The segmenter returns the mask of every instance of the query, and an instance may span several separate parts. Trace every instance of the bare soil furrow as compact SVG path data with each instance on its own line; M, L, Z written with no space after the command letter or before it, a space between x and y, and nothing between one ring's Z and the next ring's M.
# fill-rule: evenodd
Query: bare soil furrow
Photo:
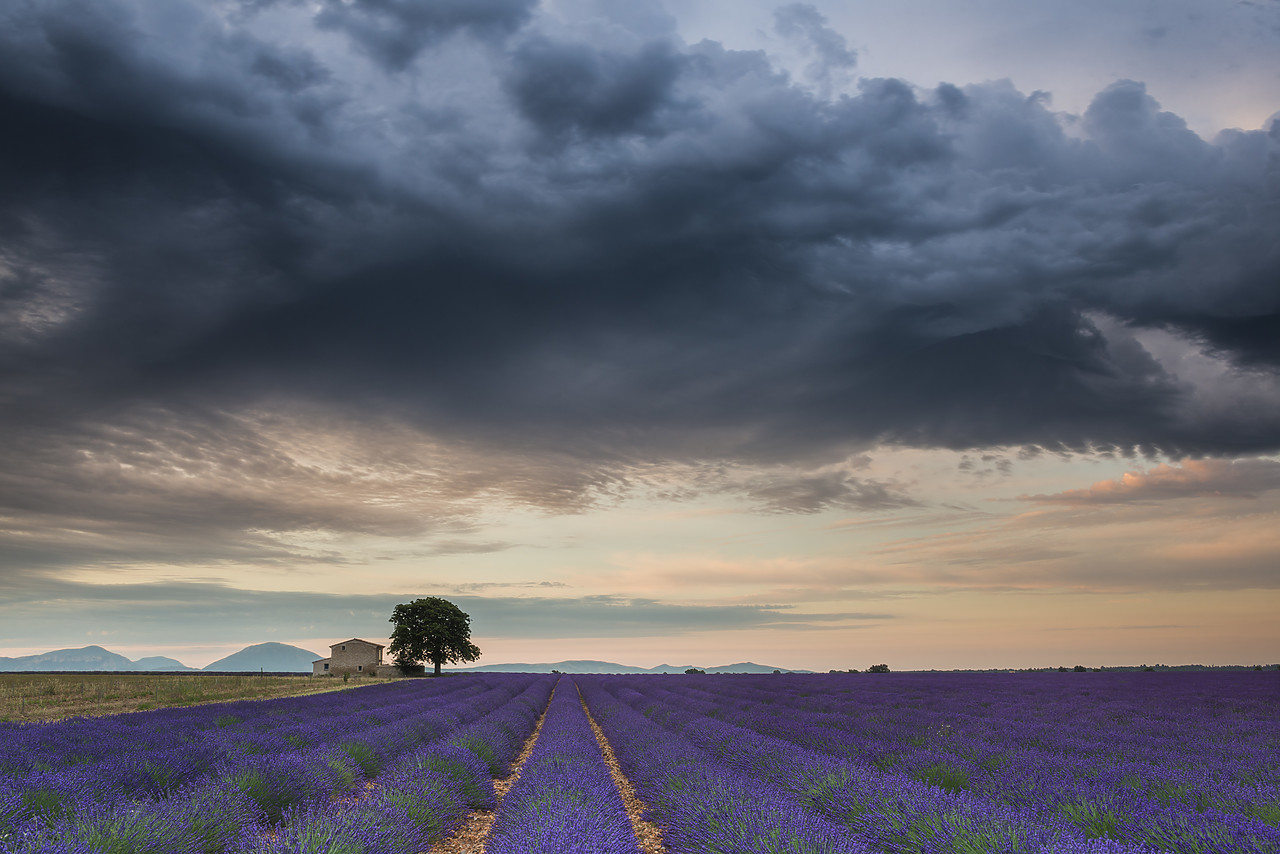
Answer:
M592 715L579 690L579 698L608 768L621 797L631 823L637 841L643 854L665 854L662 831L659 825L643 818L648 805L636 795L634 788L621 769L614 752L605 734Z
M496 808L492 810L474 810L464 823L454 834L439 841L431 847L429 854L484 854L486 841L504 797L519 778L521 769L533 750L542 729L552 697L559 686L550 693L547 705L539 717L531 734L523 745L511 767L511 771L506 777L494 780Z

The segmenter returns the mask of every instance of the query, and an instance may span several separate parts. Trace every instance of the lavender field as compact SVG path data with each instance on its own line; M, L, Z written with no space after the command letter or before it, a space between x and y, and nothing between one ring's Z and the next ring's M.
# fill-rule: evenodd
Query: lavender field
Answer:
M208 854L412 854L416 852L805 852L1280 852L1280 681L1273 672L1180 673L865 674L729 676L564 676L489 674L399 682L310 697L232 703L40 724L0 724L0 852L204 852Z

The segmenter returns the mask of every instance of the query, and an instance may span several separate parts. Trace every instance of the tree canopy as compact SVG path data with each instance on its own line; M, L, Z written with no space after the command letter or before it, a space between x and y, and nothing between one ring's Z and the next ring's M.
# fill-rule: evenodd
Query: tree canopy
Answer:
M404 671L429 660L434 666L434 674L439 676L442 664L475 661L481 654L480 649L470 642L470 617L450 601L437 597L427 597L396 606L390 619L395 624L389 649L396 665Z

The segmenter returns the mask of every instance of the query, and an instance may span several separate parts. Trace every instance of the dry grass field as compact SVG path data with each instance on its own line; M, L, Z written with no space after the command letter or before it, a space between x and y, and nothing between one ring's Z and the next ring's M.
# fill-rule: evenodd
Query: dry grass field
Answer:
M75 716L93 716L224 701L292 696L336 690L389 680L372 678L354 678L347 682L332 678L313 678L307 675L290 676L189 673L166 674L0 673L0 721L44 722Z

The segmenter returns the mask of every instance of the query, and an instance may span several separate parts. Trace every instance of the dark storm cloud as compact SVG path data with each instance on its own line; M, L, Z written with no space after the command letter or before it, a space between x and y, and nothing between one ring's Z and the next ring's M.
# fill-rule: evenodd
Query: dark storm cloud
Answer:
M551 133L578 131L587 135L609 135L640 132L659 133L654 117L671 96L671 86L680 74L683 60L667 42L652 42L632 55L621 55L582 44L562 44L542 39L528 41L515 52L507 83L519 111L532 123Z
M6 506L45 501L106 521L118 514L83 497L74 455L153 412L175 413L195 431L219 413L303 404L410 423L442 439L541 455L494 489L509 499L570 510L625 484L629 467L655 460L800 461L816 472L797 481L743 489L771 509L901 506L907 499L872 482L825 478L819 465L877 441L932 447L1229 454L1276 449L1280 434L1275 396L1225 411L1143 345L1144 331L1168 330L1238 370L1273 379L1280 365L1279 130L1228 133L1207 144L1135 81L1114 83L1079 117L1056 117L1045 98L997 82L924 91L896 79L862 79L850 97L827 98L793 82L762 54L682 41L658 27L631 33L622 19L565 24L523 2L397 3L258 4L60 1L5 4L0 27L0 372L5 470L27 472L6 494ZM779 31L807 39L817 60L847 72L856 57L807 6L788 6L776 18ZM339 525L339 489L323 507L263 499L264 529ZM449 500L490 494L491 470L452 472ZM186 440L180 425L132 470L157 472ZM219 489L173 507L229 507ZM390 531L402 523L370 509L369 527ZM228 530L251 524L226 509Z
M401 71L424 50L457 32L464 31L483 40L504 38L521 27L529 18L537 0L435 0L427 4L410 0L325 0L314 21L320 28L342 30L368 55L391 71Z

